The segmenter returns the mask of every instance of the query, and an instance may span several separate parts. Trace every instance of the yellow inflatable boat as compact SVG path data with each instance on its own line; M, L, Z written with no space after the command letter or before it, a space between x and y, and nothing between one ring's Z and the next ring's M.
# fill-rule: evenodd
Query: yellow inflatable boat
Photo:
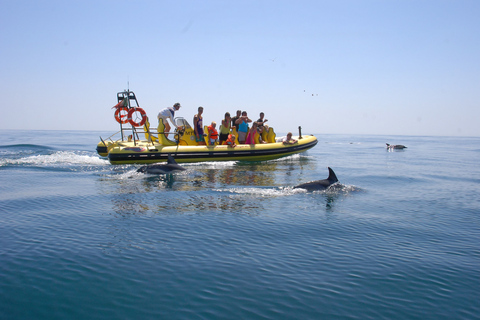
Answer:
M222 161L262 161L274 159L305 151L317 145L317 139L312 135L302 136L299 126L299 135L292 138L298 141L291 144L285 144L281 141L277 142L273 128L269 128L260 135L255 135L255 144L238 144L238 138L234 147L226 145L209 145L205 136L206 145L198 145L195 138L194 130L184 118L176 118L175 121L178 128L173 134L165 132L164 122L160 119L158 127L155 133L150 130L150 125L144 111L140 108L133 92L125 91L117 94L118 103L116 107L115 118L120 124L120 131L106 139L101 139L97 146L98 154L109 159L111 164L126 164L137 163L141 164L161 162L167 161L168 154L172 154L178 163L187 162ZM120 138L115 141L111 138L120 133ZM130 124L132 128L126 128L125 124ZM166 134L173 138L173 140L167 139ZM136 127L143 125L143 131ZM140 135L144 135L145 139L140 139ZM238 137L235 131L231 133Z

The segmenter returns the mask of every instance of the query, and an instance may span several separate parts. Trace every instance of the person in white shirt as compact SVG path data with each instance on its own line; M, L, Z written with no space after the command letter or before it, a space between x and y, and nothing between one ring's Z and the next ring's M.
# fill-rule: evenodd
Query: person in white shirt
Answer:
M173 107L168 107L164 109L163 109L159 112L157 117L159 120L162 119L165 126L165 137L168 137L168 132L170 132L171 127L167 120L167 119L171 119L170 120L175 127L176 129L177 127L174 121L175 111L180 109L181 105L178 102L173 105Z
M282 142L284 143L282 144L293 144L297 143L297 140L296 140L292 138L292 134L290 131L285 138L284 138Z

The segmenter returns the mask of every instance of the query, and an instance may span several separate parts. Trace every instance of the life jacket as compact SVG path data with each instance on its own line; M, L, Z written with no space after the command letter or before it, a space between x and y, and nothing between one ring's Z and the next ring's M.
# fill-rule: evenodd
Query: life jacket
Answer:
M206 128L208 128L209 134L211 139L217 139L218 137L218 133L216 129L211 125L210 125Z
M232 134L229 134L227 139L224 143L224 144L229 145L233 145L235 142L232 136Z

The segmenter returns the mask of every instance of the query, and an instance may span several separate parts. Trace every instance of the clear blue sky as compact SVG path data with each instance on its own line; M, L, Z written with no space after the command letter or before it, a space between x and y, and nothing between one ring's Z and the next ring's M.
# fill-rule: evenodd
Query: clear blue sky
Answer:
M407 0L295 1L195 1L101 1L42 1L2 0L0 4L0 61L0 82L2 93L1 129L118 130L111 107L116 103L116 93L130 86L155 126L158 111L179 101L183 106L176 116L185 116L191 123L198 106L204 106L204 122L220 121L226 111L246 110L255 121L262 110L277 132L295 131L300 124L304 133L334 134L345 133L350 134L480 136L480 1Z

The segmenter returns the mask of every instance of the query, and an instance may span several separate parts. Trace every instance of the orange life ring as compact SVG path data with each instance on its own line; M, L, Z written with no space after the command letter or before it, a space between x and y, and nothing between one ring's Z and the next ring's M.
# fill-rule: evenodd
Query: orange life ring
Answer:
M129 121L131 125L136 127L143 126L145 123L147 119L146 112L141 108L131 108L128 113L128 123ZM142 118L140 122L138 123L131 119L134 112L139 112Z
M127 119L128 112L129 114L128 108L124 107L119 107L115 112L115 118L118 123L125 124L128 122L128 117ZM126 112L122 114L119 113L122 111Z

